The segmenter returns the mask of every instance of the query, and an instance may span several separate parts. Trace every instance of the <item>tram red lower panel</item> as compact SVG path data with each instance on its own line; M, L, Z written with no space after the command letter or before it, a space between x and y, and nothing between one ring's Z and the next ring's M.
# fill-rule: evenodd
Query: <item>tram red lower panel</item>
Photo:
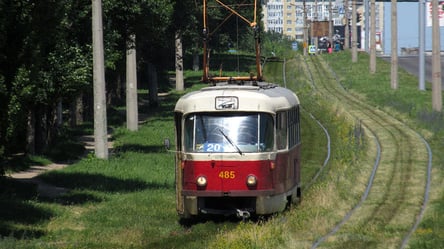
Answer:
M256 161L187 161L184 163L183 188L184 191L192 191L214 193L233 193L241 191L252 191L269 190L273 188L273 177L269 176L273 174L269 160L260 160ZM247 177L250 175L254 175L257 180L257 184L254 186L247 186ZM207 181L207 185L204 187L199 187L196 182L196 181L199 176L205 177Z
M300 183L300 154L299 145L290 150L282 153L277 153L273 160L217 160L199 161L189 160L182 162L183 177L182 182L183 186L182 190L184 195L204 196L210 196L214 193L214 196L241 196L245 193L245 196L253 196L255 192L258 195L270 195L283 193L287 191ZM254 186L246 184L248 176L254 176L258 182ZM197 181L198 177L204 177L206 181L205 186L198 186Z

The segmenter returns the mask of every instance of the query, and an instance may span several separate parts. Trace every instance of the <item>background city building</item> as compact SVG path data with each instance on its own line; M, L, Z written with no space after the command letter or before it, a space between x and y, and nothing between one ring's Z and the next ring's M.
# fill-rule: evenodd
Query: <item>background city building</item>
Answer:
M348 6L345 5L343 0L334 1L322 0L266 0L262 1L263 6L264 26L265 31L278 32L297 41L303 42L304 30L304 3L305 5L307 30L311 29L310 23L318 21L330 21L330 8L331 10L331 20L333 24L333 35L337 34L341 34L341 39L345 39L344 29L345 25L351 23L351 0L348 1ZM384 33L384 4L381 2L376 2L376 22L377 48L378 52L383 50L382 36ZM365 48L365 31L367 27L365 27L365 8L362 1L357 1L357 7L358 19L360 19L357 24L358 28L358 47ZM313 44L315 39L311 39L310 31L308 31L309 43ZM318 40L323 37L317 37Z
M304 24L304 0L262 0L263 7L264 25L265 30L277 32L287 36L297 41L303 42ZM403 50L413 50L419 47L419 2L398 2L398 53L403 54ZM377 2L376 3L376 48L379 53L388 55L392 54L390 45L391 39L391 2ZM311 20L329 20L329 11L330 1L326 0L305 0L307 15L307 28L309 28ZM338 31L343 32L347 19L352 17L347 14L347 9L344 5L344 0L331 1L332 9L332 20L334 24L334 32ZM358 23L358 29L360 29L359 48L367 48L365 35L369 33L370 27L366 27L366 23L370 24L370 22L365 22L366 11L364 1L362 0L357 2L357 11L360 15L361 19ZM430 3L427 3L426 10L425 45L426 52L431 50L432 40L431 14ZM441 40L444 40L444 3L440 2L440 29ZM352 1L348 0L348 8L350 14ZM441 49L444 50L444 43L441 43Z

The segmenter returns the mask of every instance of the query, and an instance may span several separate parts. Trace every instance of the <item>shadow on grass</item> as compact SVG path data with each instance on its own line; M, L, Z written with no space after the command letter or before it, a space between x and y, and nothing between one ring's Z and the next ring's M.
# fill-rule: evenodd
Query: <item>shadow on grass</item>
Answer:
M29 200L38 197L37 189L35 184L21 182L17 180L11 179L4 177L0 177L0 237L12 237L18 239L23 239L38 238L45 235L45 231L41 229L37 225L50 219L54 216L52 212L47 209L44 209L32 204Z
M48 163L46 162L40 161L38 158L32 157L23 153L19 154L13 155L0 162L1 163L4 170L9 170L13 172L17 172L29 169L32 166L43 166Z
M126 152L131 151L131 152L146 153L160 153L165 152L165 148L163 145L155 146L148 146L137 144L124 144L124 145L116 147L114 151L117 154Z
M104 201L104 198L97 197L96 195L92 194L84 193L75 191L71 191L61 196L54 198L40 198L40 200L49 202L53 202L58 203L65 206L76 205L81 205L87 203L96 203Z
M172 188L172 185L167 183L159 184L161 183L148 183L144 181L133 179L120 179L115 177L111 177L99 174L77 173L59 172L53 171L41 176L44 181L59 187L78 190L88 190L106 192L131 192L143 190L148 189L155 189Z

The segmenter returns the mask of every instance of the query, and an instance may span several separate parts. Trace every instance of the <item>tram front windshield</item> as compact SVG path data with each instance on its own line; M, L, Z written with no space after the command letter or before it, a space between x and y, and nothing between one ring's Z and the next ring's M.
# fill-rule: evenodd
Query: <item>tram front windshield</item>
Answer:
M201 113L188 115L185 120L184 133L184 139L185 151L189 152L218 153L248 153L272 151L274 143L274 124L272 115L265 113L234 113L232 112L223 114L219 113Z

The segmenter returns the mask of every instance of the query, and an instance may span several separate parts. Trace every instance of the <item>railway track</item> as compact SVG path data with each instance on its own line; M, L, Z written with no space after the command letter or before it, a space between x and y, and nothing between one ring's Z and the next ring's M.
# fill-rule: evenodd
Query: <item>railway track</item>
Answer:
M429 145L419 134L395 118L365 103L345 90L329 68L322 61L319 57L314 56L305 61L309 71L314 90L342 106L352 117L360 122L368 133L373 133L376 154L374 164L369 172L363 170L362 174L368 174L368 183L360 201L352 208L343 217L337 224L324 234L317 234L312 248L324 247L343 248L404 248L408 243L409 238L416 228L421 218L427 203L430 183L431 161L432 154Z
M326 148L326 153L325 158L321 166L320 167L313 176L308 183L304 183L303 192L304 192L308 189L315 183L318 178L328 165L329 162L331 157L331 138L327 128L325 127L319 119L315 117L315 115L307 110L302 106L301 109L304 112L310 117L323 132L325 136L326 140L325 143L322 141L318 141L320 142L319 146L325 146ZM283 66L282 67L282 80L285 88L287 88L286 65L286 60L285 58L282 62ZM311 85L311 86L314 90L314 85L312 84ZM310 77L310 78L311 84L312 82L312 77ZM311 127L307 127L305 128L309 128Z
M331 139L327 129L318 119L314 117L312 113L307 112L312 120L314 120L317 124L323 131L325 135L326 139L326 155L321 167L320 167L316 173L307 184L304 184L303 192L311 187L313 184L318 178L327 166L330 160L331 156Z
M305 160L317 160L312 164L320 166L314 169L314 171L310 170L312 172L305 172L310 175L303 183L303 193L307 190L314 184L321 174L321 173L325 171L330 161L332 151L331 150L331 138L329 133L327 127L323 125L321 121L312 113L308 110L301 106L301 111L306 114L301 115L302 122L307 124L302 131L307 133L303 136L314 137L314 133L323 133L325 137L325 141L320 139L312 139L310 142L310 146L318 148L324 148L321 150L325 150L325 157L323 160L317 156L310 154L314 151L312 150L305 151ZM279 69L274 71L271 75L278 74L281 69L282 73L282 83L285 88L287 88L286 59L282 59L284 60L274 61L271 63L277 63L283 66L278 66ZM281 80L277 76L275 80ZM314 86L310 80L312 89ZM312 125L307 125L310 123L315 123Z

